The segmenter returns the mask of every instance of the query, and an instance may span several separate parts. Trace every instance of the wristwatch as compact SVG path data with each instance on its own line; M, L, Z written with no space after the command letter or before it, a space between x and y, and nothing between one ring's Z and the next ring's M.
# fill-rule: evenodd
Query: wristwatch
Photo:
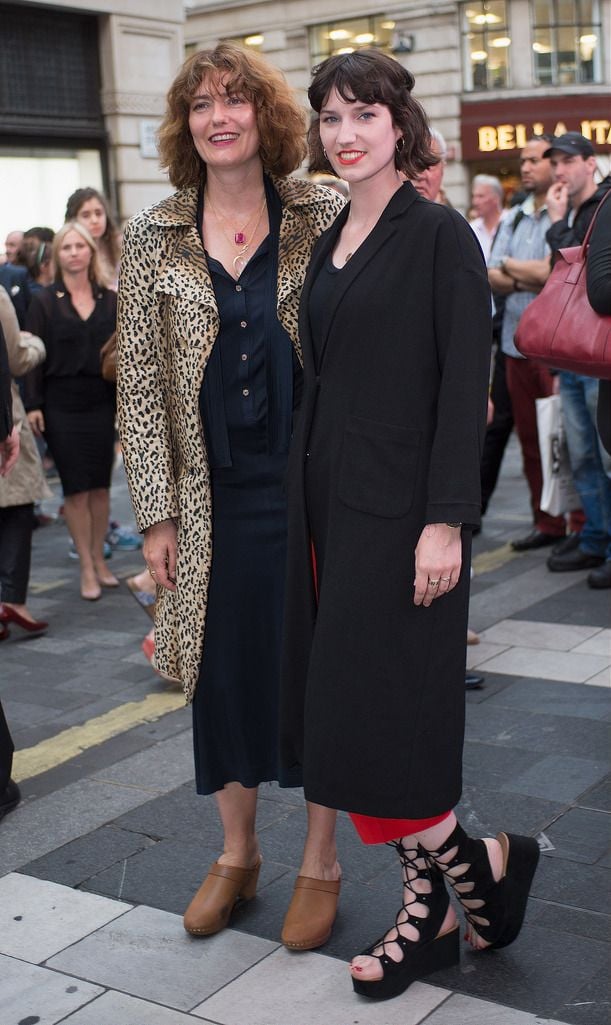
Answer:
M446 522L446 525L452 528L458 528L462 527L462 522L456 522L452 523Z

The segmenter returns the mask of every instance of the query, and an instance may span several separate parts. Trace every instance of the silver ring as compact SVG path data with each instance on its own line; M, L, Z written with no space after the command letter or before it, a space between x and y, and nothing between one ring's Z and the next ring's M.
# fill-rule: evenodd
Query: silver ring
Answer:
M451 576L447 576L449 577L441 577L440 580L445 582L449 582L451 580Z

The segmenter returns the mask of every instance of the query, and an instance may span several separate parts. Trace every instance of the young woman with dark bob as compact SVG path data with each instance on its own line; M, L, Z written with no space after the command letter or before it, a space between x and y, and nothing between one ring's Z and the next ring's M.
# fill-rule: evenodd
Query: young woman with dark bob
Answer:
M458 961L458 924L444 884L452 886L466 914L468 940L473 948L504 947L518 936L538 855L536 840L504 833L482 840L469 838L451 810L460 798L464 715L464 677L471 534L480 517L479 462L485 428L491 331L489 290L482 255L470 229L459 213L421 198L408 181L434 162L425 114L411 95L414 77L396 61L378 52L362 51L330 58L315 70L308 97L317 116L311 128L311 170L332 172L349 183L351 201L316 245L302 294L300 330L304 359L304 390L289 472L289 529L282 746L287 767L302 768L307 800L349 812L364 843L388 842L396 848L403 874L403 901L392 929L350 964L356 992L381 1000L401 993L415 980Z
M276 779L284 786L301 786L300 770L281 773L278 750L278 709L287 518L284 482L293 411L301 385L301 349L297 328L300 292L315 239L332 223L345 201L331 190L291 177L306 155L306 119L282 75L258 56L227 43L189 57L171 86L159 135L161 161L177 192L133 218L125 230L119 293L118 364L119 419L126 469L139 528L144 532L144 556L157 585L154 664L159 671L182 682L192 709L197 793L215 795L224 832L224 848L184 915L184 926L193 935L206 936L226 927L237 899L254 897L261 861L256 819L258 784ZM340 884L335 845L335 812L308 805L309 828L302 865L281 938L286 945L297 950L320 946L332 932Z

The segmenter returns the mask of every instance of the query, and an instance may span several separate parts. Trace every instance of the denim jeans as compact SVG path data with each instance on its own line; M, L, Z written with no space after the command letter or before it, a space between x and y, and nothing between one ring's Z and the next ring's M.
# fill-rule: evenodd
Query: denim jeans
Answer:
M586 553L611 559L611 457L602 447L596 426L596 411L598 391L598 380L566 371L559 372L563 418L574 483L581 500L585 516L585 522L580 538L580 549Z

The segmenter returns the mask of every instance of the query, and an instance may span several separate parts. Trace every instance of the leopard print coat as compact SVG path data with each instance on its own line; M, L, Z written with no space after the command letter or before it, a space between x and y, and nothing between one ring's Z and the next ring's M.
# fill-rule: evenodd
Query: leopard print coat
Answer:
M154 667L182 684L188 702L193 699L203 650L207 596L212 556L211 486L199 406L200 386L220 325L215 295L196 226L197 189L188 187L133 217L125 230L121 263L118 310L118 417L127 478L139 530L172 517L178 526L176 592L157 588ZM345 202L335 191L294 178L272 179L282 204L277 295L278 316L301 359L298 331L299 297L315 240L334 220Z

